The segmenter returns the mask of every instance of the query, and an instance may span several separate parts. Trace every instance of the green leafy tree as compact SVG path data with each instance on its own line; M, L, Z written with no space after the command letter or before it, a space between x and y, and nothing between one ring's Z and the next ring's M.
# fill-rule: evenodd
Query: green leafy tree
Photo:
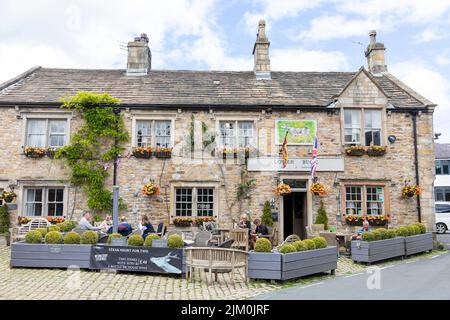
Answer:
M65 159L68 165L72 170L71 181L72 185L80 186L87 195L87 204L89 208L100 212L112 210L112 192L105 188L105 181L108 176L108 172L105 168L105 162L111 161L124 150L124 143L130 139L124 123L123 116L114 112L120 101L106 93L101 94L89 92L80 92L74 96L61 99L62 104L61 108L77 111L83 119L84 123L73 136L70 144L59 149L55 157ZM121 210L126 207L121 198L120 203Z
M6 205L2 205L4 206L0 206L0 234L5 234L9 232L10 222L10 218L8 210Z
M327 213L324 206L323 201L321 201L319 209L317 215L315 223L318 224L323 224L326 231L328 228L328 220Z
M269 201L265 201L263 209L263 213L261 217L261 221L263 225L269 226L273 226L273 221L271 209Z

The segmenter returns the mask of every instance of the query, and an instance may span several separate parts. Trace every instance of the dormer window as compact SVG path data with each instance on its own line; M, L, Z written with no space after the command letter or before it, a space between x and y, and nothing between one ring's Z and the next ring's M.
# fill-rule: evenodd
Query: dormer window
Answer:
M382 113L381 109L352 109L344 109L344 143L350 145L362 145L366 146L375 145L382 145Z

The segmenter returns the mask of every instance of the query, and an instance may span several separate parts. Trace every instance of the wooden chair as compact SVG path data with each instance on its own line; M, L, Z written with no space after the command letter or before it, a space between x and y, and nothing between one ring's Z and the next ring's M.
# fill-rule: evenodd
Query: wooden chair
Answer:
M24 240L26 235L29 231L34 230L40 228L48 228L51 224L47 219L43 218L33 218L30 222L24 225L23 226L10 228L10 239L11 243L18 241Z
M241 248L246 251L248 251L249 247L249 230L245 228L246 229L234 229L230 230L229 237L229 239L235 240L234 241L232 245L232 248Z
M244 269L244 273L245 281L248 282L248 252L233 249L229 249L213 247L201 248L189 247L185 249L186 251L186 267L188 279L192 281L194 269L208 269L209 277L208 283L212 283L212 273L215 272L215 281L217 281L217 274L220 272L224 272L231 273L231 280L234 284L234 271L237 269Z
M155 230L157 231L156 234L162 239L166 232L166 228L167 229L165 224L164 223L160 223ZM161 229L159 230L158 230L160 225L161 225Z
M272 245L276 244L275 243L275 236L277 231L276 228L272 227L267 227L269 232L269 234L267 235L263 235L257 236L261 238L266 238L271 241Z
M208 231L200 231L195 235L194 242L192 246L195 247L208 247L209 243L212 238L212 234Z

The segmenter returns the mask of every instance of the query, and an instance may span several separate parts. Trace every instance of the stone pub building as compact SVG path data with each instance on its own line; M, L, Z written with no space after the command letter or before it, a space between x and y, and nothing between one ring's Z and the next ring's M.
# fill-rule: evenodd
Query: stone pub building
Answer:
M141 214L148 214L153 223L163 220L170 226L176 217L213 217L220 226L228 227L239 219L240 213L248 213L252 219L261 216L264 202L270 202L279 240L293 233L305 237L306 227L314 223L320 203L324 203L330 226L338 230L350 230L345 217L352 215L386 216L390 227L421 221L434 228L434 167L433 112L435 105L407 86L389 72L385 62L385 45L377 41L375 31L370 32L370 43L365 51L367 66L353 72L280 72L271 70L268 39L264 21L260 21L253 51L254 71L181 71L152 69L149 41L145 33L128 43L128 60L126 70L59 69L36 67L0 85L0 191L13 189L18 198L9 206L13 223L20 216L62 216L77 220L87 207L86 197L81 190L68 182L68 169L62 161L47 157L29 158L24 153L24 147L61 147L70 142L71 136L82 123L80 114L60 108L59 98L75 95L79 91L105 92L121 100L120 109L131 138L118 166L117 180L121 196L127 204L126 214L130 222L136 223ZM310 162L314 135L319 139L317 181L325 186L326 194L320 197L311 193ZM173 147L171 157L144 159L131 156L134 147ZM383 156L349 156L345 150L351 146L382 146L387 150ZM404 199L401 193L405 183L421 185L422 193L418 198ZM150 182L157 183L161 189L160 195L151 197L141 194L142 186ZM288 161L284 169L279 152L288 129ZM294 192L282 198L273 191L281 183L289 184ZM104 166L109 173L108 186L112 188L112 164Z

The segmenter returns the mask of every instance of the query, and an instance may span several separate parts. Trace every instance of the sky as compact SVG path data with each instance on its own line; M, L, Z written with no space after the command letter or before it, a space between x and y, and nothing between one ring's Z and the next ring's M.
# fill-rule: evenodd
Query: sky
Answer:
M144 31L150 38L153 69L214 70L253 70L252 48L256 37L258 20L265 18L267 25L267 34L271 42L270 55L272 71L355 71L367 64L363 52L369 41L368 32L373 29L377 30L377 40L386 45L386 63L390 72L438 106L435 113L435 132L442 134L438 141L450 143L450 0L213 0L126 0L81 0L77 1L37 0L0 0L0 82L6 81L34 66L70 68L126 68L126 43Z

